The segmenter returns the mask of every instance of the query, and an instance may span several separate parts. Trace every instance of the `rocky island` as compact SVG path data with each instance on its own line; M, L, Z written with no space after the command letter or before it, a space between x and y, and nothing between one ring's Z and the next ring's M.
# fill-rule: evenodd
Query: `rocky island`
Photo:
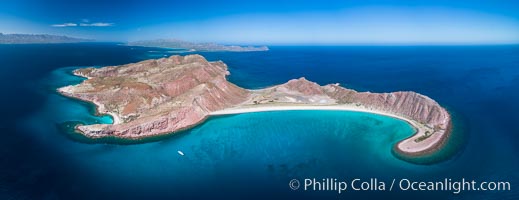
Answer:
M173 133L192 127L202 122L210 116L218 115L277 110L341 110L367 112L394 117L408 122L416 130L415 134L395 145L396 152L408 156L420 156L434 152L443 146L450 133L451 115L432 98L413 92L403 92L381 93L359 92L342 87L338 84L319 85L304 78L295 79L283 84L257 90L249 90L241 88L226 80L228 74L227 67L222 61L210 62L200 55L189 55L164 58L117 66L76 69L73 74L87 78L82 83L57 89L61 94L96 104L98 113L113 116L113 124L78 125L75 130L91 139L113 137L133 140Z
M127 43L127 45L132 46L154 47L167 48L179 49L183 49L191 51L218 51L239 52L262 51L269 51L268 47L264 46L248 46L228 45L224 45L213 43L199 43L189 42L181 40L175 39L157 39L155 40L148 40L136 41Z

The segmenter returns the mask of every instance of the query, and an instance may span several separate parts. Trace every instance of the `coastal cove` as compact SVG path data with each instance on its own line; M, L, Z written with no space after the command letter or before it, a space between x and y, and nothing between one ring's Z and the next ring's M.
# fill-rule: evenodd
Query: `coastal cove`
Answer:
M394 115L360 108L340 106L272 106L270 107L261 107L234 109L230 109L211 113L209 117L198 123L190 127L174 132L141 138L131 139L115 137L90 138L79 132L76 127L80 125L87 125L88 123L81 121L69 121L62 123L57 127L72 139L81 142L88 143L92 143L128 145L142 144L150 142L157 142L163 140L177 137L177 135L190 134L191 130L203 125L209 121L231 115L244 115L257 112L279 112L273 116L283 116L283 113L289 111L314 111L314 113L310 112L312 116L320 116L319 111L355 113L356 112L365 114L367 119L369 115L375 115L392 118L406 123L411 129L409 135L397 141L390 141L392 148L386 150L392 152L394 156L411 163L420 164L434 164L448 159L457 152L455 151L460 148L460 143L463 140L461 136L458 136L452 141L447 140L443 143L435 150L430 153L417 156L411 156L403 154L397 150L397 146L403 139L410 138L417 133L416 122L411 121L402 117ZM96 105L76 99L72 99L78 103L95 109ZM390 134L397 134L387 130L389 137L396 138ZM107 117L111 115L100 115L94 111L95 115L103 117ZM232 121L235 125L243 123L238 121ZM352 120L350 117L343 120ZM449 142L450 146L445 145ZM363 123L361 122L353 122L356 123ZM269 116L268 119L273 118ZM318 121L317 118L313 120ZM351 138L344 138L348 140ZM325 118L321 120L327 120ZM462 134L458 132L457 134Z
M65 86L57 89L60 94L96 104L98 113L109 114L114 120L113 124L78 125L75 129L91 139L107 138L142 139L186 130L202 122L210 115L219 114L249 112L269 110L306 109L317 109L321 106L325 109L359 111L385 115L406 121L416 130L414 135L398 143L395 147L395 151L407 157L419 157L433 154L441 148L451 133L451 115L432 98L410 91L403 91L387 93L358 92L335 84L319 85L304 78L294 79L282 84L258 90L249 90L241 88L225 80L228 74L227 65L221 61L209 62L201 55L194 54L185 56L176 55L166 58L145 61L123 65L98 68L83 68L74 70L73 74L87 79L78 84Z
M275 193L278 198L337 198L337 193L291 191L287 184L291 179L336 177L369 179L377 178L381 181L404 178L427 181L468 178L480 181L495 180L510 181L515 189L519 180L516 170L519 166L516 157L518 149L515 121L517 121L517 79L519 72L515 66L519 61L518 46L385 47L272 47L266 52L206 52L200 53L210 61L222 60L228 65L230 73L228 80L243 88L255 90L284 83L288 80L304 77L321 85L334 83L363 92L415 91L435 99L451 113L453 122L452 136L434 159L434 164L418 165L404 161L392 150L397 142L412 135L415 131L407 122L386 116L360 112L324 110L293 110L209 116L204 122L190 129L155 140L128 145L121 141L93 141L87 138L73 138L82 134L73 133L74 124L113 124L109 116L95 116L93 104L66 97L56 92L57 88L78 83L85 80L70 73L77 68L118 65L171 56L170 50L124 46L115 44L57 44L49 45L0 46L1 79L4 89L12 98L1 98L4 113L1 128L4 138L0 141L3 159L2 169L5 173L0 182L12 196L36 199L59 197L74 198L80 193L84 198L248 198L252 196L263 199L273 198L264 191ZM518 193L514 190L507 193L468 192L458 196L448 192L428 192L424 193L392 192L391 197L430 199L486 199L491 198L513 199ZM365 193L342 193L340 198L385 198L389 194L383 192ZM176 151L182 151L185 155L181 156Z
M327 106L317 105L270 105L260 107L248 107L232 108L224 110L212 112L210 116L217 116L238 114L260 112L267 112L300 111L324 111L347 112L357 112L383 116L392 118L406 122L412 129L414 133L394 144L392 150L395 156L406 161L417 164L434 164L448 159L455 154L463 134L459 131L454 133L451 126L447 132L444 138L437 137L442 142L430 143L428 147L420 151L427 151L426 153L420 152L411 154L401 151L399 146L407 140L417 140L420 136L421 132L425 131L424 125L417 122L398 115L382 112L353 105L331 105ZM446 145L450 143L450 147ZM450 138L454 141L449 141ZM457 136L452 137L453 134Z

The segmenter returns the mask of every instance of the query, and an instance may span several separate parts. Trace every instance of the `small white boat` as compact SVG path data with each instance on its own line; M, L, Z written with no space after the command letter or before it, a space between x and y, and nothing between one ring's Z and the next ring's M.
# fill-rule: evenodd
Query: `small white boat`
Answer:
M184 153L183 152L179 150L180 151L177 151L179 155L184 156Z

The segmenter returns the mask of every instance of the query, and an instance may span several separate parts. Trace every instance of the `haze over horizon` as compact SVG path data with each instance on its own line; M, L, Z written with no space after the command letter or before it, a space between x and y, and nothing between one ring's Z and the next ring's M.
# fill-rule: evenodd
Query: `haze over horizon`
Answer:
M132 0L107 2L99 0L85 2L76 0L69 1L61 0L38 1L34 0L5 0L0 3L0 33L52 34L95 39L101 41L115 41L120 42L164 38L175 38L195 42L214 42L228 44L264 44L268 45L313 44L455 44L519 44L519 2L507 1L418 1L414 2L381 0L373 1L338 1L317 2L308 0L296 1L254 1L244 2L231 0L219 1L177 1L155 0L140 2Z

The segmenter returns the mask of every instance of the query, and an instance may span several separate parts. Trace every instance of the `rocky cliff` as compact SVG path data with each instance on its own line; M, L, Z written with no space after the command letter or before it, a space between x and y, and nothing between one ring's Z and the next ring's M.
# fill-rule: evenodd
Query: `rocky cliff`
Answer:
M245 101L249 97L249 92L227 81L225 77L228 73L226 64L219 62L209 62L199 55L177 56L155 60L149 60L133 64L96 68L77 69L74 74L88 78L79 85L60 88L59 92L68 96L95 103L99 113L111 115L114 119L114 125L93 125L79 126L78 129L89 137L96 138L107 136L114 136L126 138L137 138L177 131L191 126L200 122L207 117L210 112L227 108Z
M357 103L368 106L373 109L399 115L416 121L420 123L425 124L431 127L435 127L445 129L448 127L450 117L447 111L436 102L428 97L414 92L403 92L381 93L359 92L349 89L343 88L337 85L326 85L324 88L325 93L331 97L337 100L339 104L352 103Z

